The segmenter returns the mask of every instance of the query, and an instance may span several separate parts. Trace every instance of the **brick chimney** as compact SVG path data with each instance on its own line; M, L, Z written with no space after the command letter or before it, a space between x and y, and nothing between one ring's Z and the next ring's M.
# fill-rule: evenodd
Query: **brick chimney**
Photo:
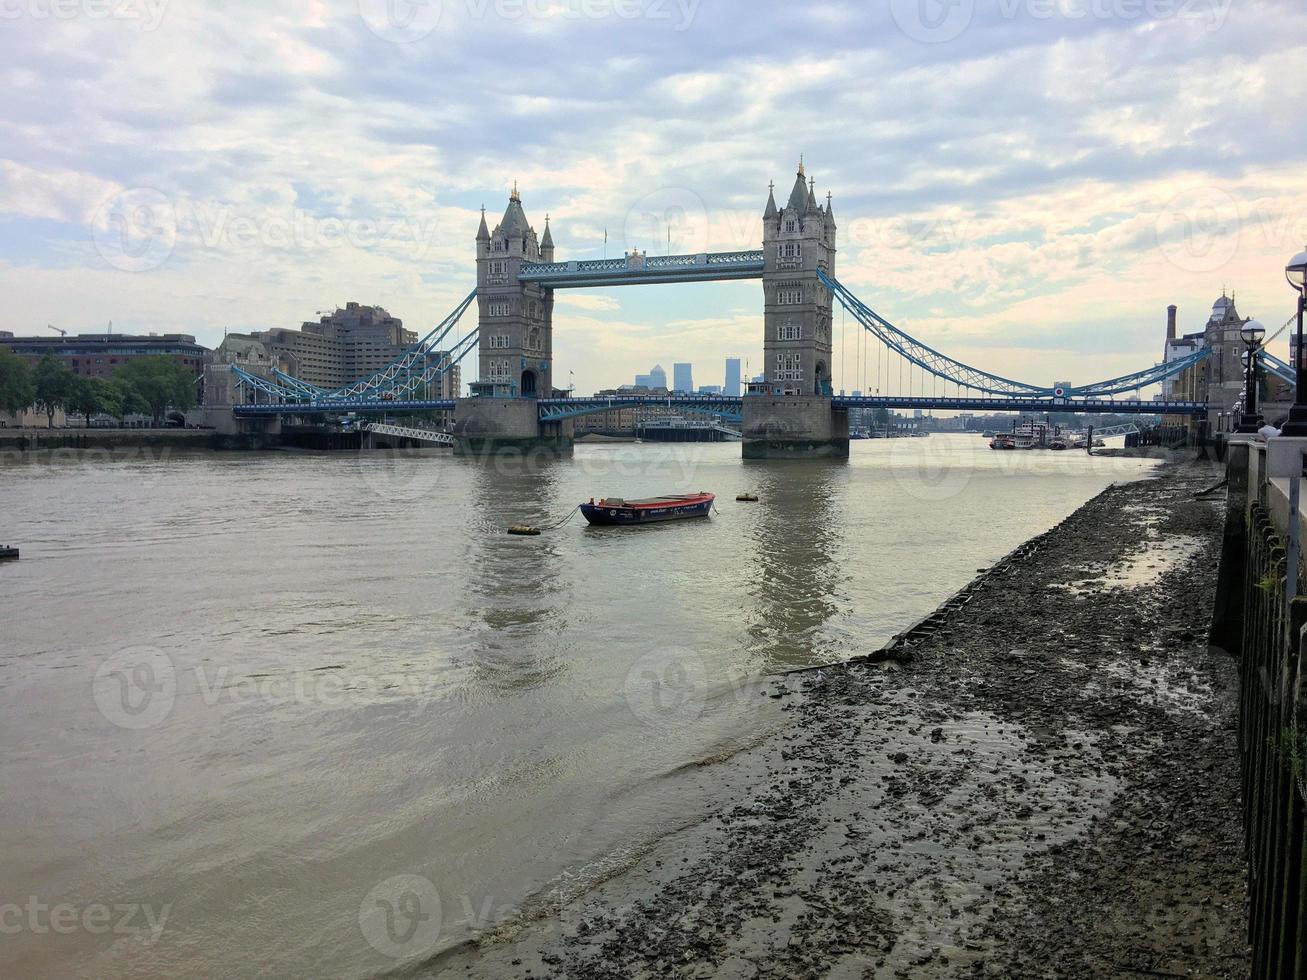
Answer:
M1167 341L1175 341L1177 334L1177 306L1173 304L1168 306L1167 311Z

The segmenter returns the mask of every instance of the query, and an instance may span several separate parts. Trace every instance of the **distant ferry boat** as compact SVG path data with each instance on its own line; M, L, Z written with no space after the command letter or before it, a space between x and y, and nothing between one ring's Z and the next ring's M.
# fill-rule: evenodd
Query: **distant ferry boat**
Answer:
M713 493L701 492L695 494L671 495L635 500L627 500L620 498L606 498L581 504L580 508L587 521L593 525L634 525L709 516L715 497Z

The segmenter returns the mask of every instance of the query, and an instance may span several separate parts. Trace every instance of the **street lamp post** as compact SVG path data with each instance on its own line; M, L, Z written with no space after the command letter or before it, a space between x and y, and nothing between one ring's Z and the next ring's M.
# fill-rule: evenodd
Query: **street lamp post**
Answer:
M1307 304L1307 248L1289 260L1285 272L1287 281L1298 293L1297 328L1295 358L1295 373L1296 383L1293 403L1286 423L1280 433L1285 436L1303 437L1307 436L1307 385L1307 372L1304 368L1304 308Z
M1240 335L1246 348L1242 356L1245 368L1245 391L1243 412L1236 432L1245 433L1257 433L1263 421L1257 410L1258 349L1265 334L1265 329L1259 321L1249 320L1240 329Z

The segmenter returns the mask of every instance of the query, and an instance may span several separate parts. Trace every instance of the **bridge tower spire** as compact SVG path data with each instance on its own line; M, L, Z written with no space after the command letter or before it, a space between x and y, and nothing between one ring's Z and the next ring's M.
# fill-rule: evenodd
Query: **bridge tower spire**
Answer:
M815 179L808 176L802 157L785 207L777 208L770 194L763 221L764 385L751 387L752 396L744 400L744 457L848 456L847 411L832 407L832 296L818 277L818 271L835 276L836 228L829 197L825 209L815 199Z
M836 247L835 225L831 213L816 203L814 191L801 166L785 207L776 211L769 207L764 223L764 327L765 375L770 393L793 395L830 395L832 387L831 295L816 276L819 268L833 277Z
M548 397L552 388L552 321L553 291L534 283L520 283L517 275L523 263L552 260L553 242L547 225L543 241L538 238L524 211L516 180L502 218L492 231L487 232L484 217L477 235L477 282L479 313L479 342L480 374L473 393L484 397L533 398Z
M453 432L455 455L571 454L572 421L540 421L538 400L553 395L552 323L554 288L518 278L524 264L553 261L553 239L547 222L543 237L538 238L525 213L518 184L514 181L503 216L492 230L487 228L484 210L476 237L479 379L470 385L470 397L457 399Z

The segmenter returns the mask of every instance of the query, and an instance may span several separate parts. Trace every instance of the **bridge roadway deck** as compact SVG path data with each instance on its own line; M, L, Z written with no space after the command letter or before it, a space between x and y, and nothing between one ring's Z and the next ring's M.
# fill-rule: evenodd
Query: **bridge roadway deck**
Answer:
M535 283L552 288L580 288L584 287L752 279L761 279L764 272L764 253L760 250L753 251L656 256L642 255L628 255L621 258L543 263L523 263L517 275L517 281Z
M833 407L848 408L927 409L941 411L976 412L1019 412L1026 413L1071 412L1100 414L1149 415L1158 414L1199 416L1207 413L1207 404L1198 402L1121 401L1106 399L1076 401L987 397L888 396L837 396L833 398ZM721 396L632 396L540 399L538 403L541 420L556 420L627 407L671 407L737 416L742 413L744 399ZM233 406L235 417L257 417L330 414L380 414L455 409L454 400L415 400L411 401L357 400L288 404L249 404ZM765 395L752 395L747 397L770 397Z

